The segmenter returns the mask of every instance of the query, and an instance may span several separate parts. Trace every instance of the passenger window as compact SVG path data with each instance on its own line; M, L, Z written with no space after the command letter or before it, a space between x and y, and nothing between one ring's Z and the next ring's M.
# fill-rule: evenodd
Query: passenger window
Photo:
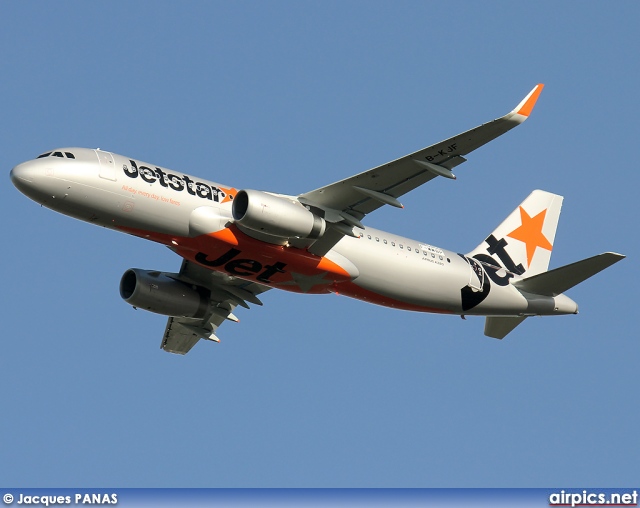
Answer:
M75 157L72 153L68 152L65 152L66 157L71 159L75 159Z
M395 242L392 241L391 244L394 248L395 246Z
M371 235L367 235L367 237L370 241L372 237L371 236Z
M411 252L411 247L409 246L408 245L407 250Z
M403 249L403 244L399 244L400 249Z
M383 243L386 244L387 244L387 240L385 239L383 239Z
M379 237L375 237L376 242L379 242Z

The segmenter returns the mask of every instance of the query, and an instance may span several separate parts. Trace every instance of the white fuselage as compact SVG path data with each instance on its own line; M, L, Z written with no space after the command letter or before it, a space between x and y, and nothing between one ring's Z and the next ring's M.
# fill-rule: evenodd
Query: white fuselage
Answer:
M79 148L70 148L18 165L12 171L12 180L19 190L42 205L75 218L166 244L185 258L217 271L284 290L313 293L335 292L386 306L417 311L508 316L569 313L576 310L569 305L565 308L560 300L534 303L511 284L501 285L492 282L485 266L462 255L390 233L368 227L356 229L361 238L345 236L322 258L290 245L267 242L234 228L231 208L236 189L108 152ZM195 218L204 208L219 219L208 222L214 228L201 234L194 232L201 225Z

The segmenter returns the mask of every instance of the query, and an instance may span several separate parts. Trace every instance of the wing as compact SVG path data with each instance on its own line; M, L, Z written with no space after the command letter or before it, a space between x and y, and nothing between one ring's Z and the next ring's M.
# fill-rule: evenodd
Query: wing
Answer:
M178 354L185 354L202 338L219 342L216 333L219 326L227 320L238 322L233 310L239 305L249 309L247 302L262 305L257 295L271 289L266 286L241 280L237 278L209 270L184 260L179 273L175 278L183 282L205 287L211 291L210 306L203 318L169 317L160 348L166 351Z
M300 202L325 211L331 216L342 215L341 221L326 219L345 234L345 227L357 226L360 219L385 204L402 207L397 198L438 176L455 178L451 170L466 160L464 156L510 130L525 121L531 112L544 85L539 83L520 103L516 108L506 115L446 140L365 172L298 196Z

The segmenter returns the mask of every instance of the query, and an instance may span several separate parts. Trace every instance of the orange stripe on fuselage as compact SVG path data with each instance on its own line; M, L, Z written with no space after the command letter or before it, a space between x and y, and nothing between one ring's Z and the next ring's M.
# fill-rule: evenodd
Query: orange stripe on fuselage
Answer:
M122 231L169 246L182 257L201 266L246 280L293 292L318 293L329 293L331 284L347 281L352 278L347 270L327 258L314 255L303 249L266 243L248 236L232 225L222 230L193 238L171 235L121 226ZM304 291L293 283L292 271L299 276L311 277L322 275L322 282Z
M234 225L227 229L193 238L175 236L127 227L119 227L122 231L169 246L185 259L213 270L229 274L252 282L256 282L287 291L300 293L321 294L331 292L378 305L392 308L411 311L450 314L455 312L436 308L408 303L385 296L363 288L351 281L347 271L334 262L324 257L316 256L305 250L270 244L251 238L238 230ZM291 283L293 279L291 272L309 276L325 274L323 278L328 283L315 286L305 292ZM228 261L215 268L201 263L196 259L197 253L205 253L208 260L215 260L227 255ZM251 267L253 262L261 264L259 269L255 264L256 272L250 275L241 275L230 272L224 268L234 261L235 270ZM277 263L285 263L284 273L271 269L272 274L267 282L256 278ZM235 256L233 250L239 251Z

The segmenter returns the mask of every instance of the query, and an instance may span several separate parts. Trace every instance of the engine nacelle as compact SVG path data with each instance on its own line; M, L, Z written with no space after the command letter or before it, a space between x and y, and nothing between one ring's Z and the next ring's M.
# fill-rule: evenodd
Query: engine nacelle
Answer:
M209 305L210 292L204 288L196 286L191 286L171 278L164 273L139 269L129 269L124 274L120 283L120 295L126 302L135 307L159 314L176 317L191 317L198 318L204 316Z
M248 229L269 235L289 238L294 237L314 239L319 238L325 232L326 224L324 219L315 215L298 202L292 201L286 198L255 190L241 190L236 195L233 201L232 209L233 217L238 224Z

